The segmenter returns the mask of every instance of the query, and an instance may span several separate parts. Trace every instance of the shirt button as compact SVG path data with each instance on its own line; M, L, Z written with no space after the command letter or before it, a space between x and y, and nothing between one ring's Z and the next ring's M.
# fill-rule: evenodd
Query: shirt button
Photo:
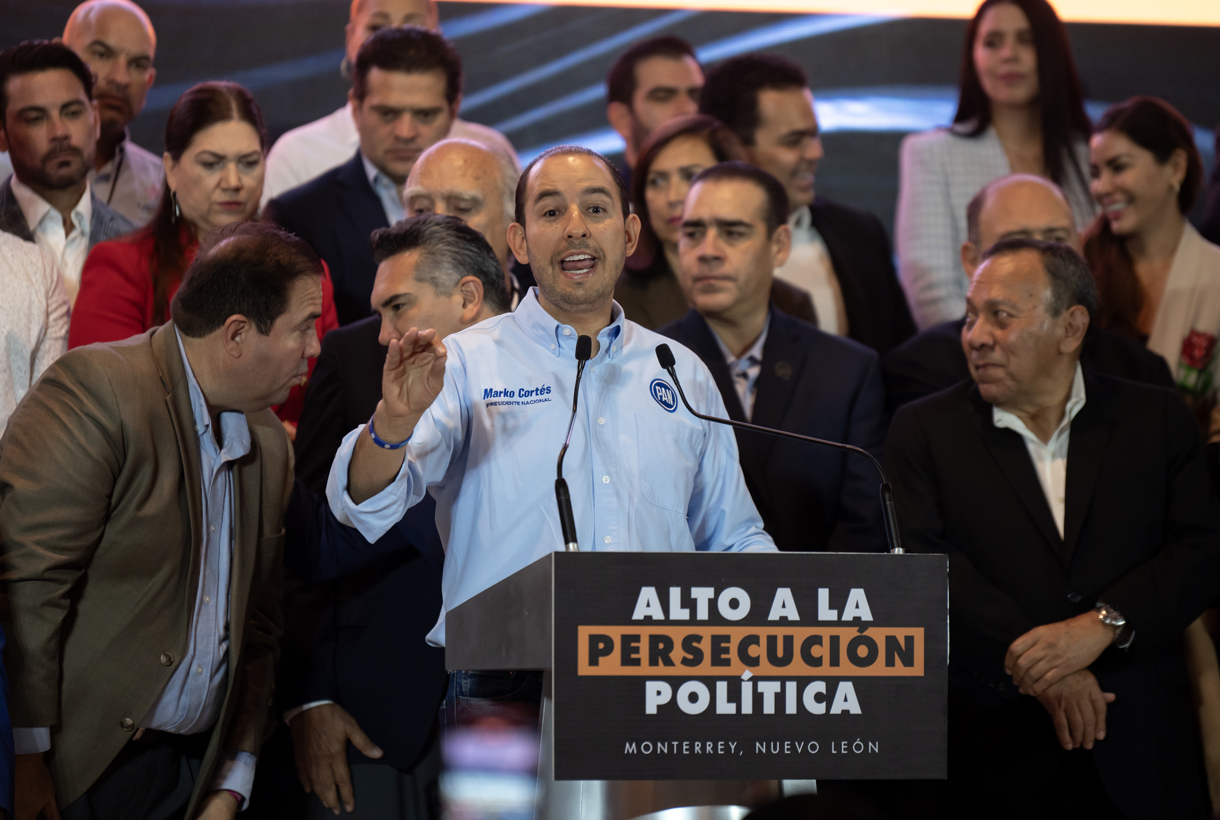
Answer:
M196 671L197 675L202 675L203 673L203 667L201 666L197 666Z
M608 535L604 537L604 543L608 544L612 542L612 537Z
M566 337L571 335L571 329L566 327L563 329L563 333Z
M610 477L608 476L603 476L602 480L604 484L609 484L610 482Z
M216 529L214 525L213 525L209 527L209 532L211 533L215 533Z
M1072 603L1079 603L1083 597L1079 593L1075 592L1070 592L1067 596L1068 601Z
M552 351L556 349L556 345L551 343L550 348Z
M205 603L210 603L211 599L210 596L206 595L205 594L204 599L203 599Z
M163 653L160 657L160 661L163 666L169 666L173 665L174 661L174 657L169 653Z
M605 424L605 419L601 417L597 418L597 422L600 426Z

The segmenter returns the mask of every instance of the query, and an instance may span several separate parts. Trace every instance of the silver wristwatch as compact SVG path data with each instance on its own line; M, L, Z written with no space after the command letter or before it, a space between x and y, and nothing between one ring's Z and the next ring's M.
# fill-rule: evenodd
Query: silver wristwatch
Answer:
M1124 616L1115 608L1103 602L1097 602L1095 609L1102 624L1115 628L1115 634L1111 644L1120 649L1127 649L1130 645L1133 638L1133 632L1128 625Z

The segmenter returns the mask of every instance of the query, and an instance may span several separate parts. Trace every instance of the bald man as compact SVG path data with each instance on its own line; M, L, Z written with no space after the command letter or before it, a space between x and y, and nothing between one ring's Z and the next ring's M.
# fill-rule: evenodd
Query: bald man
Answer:
M83 59L96 77L94 92L101 123L94 169L90 173L91 186L101 200L139 226L149 221L160 201L164 175L161 157L131 142L128 126L143 108L147 94L155 80L156 33L146 13L131 0L87 0L73 11L63 31L63 42Z
M312 179L350 159L360 143L350 104L346 104L330 115L289 131L279 138L268 154L262 199L263 206L273 198ZM352 0L345 35L346 55L340 69L347 78L360 47L368 37L381 28L408 25L421 25L440 32L437 8L434 0ZM467 138L503 149L516 161L514 149L506 137L488 127L458 119L453 120L448 136Z
M1002 240L1021 237L1045 241L1064 242L1080 252L1082 246L1068 201L1057 185L1041 177L1025 174L1013 174L996 179L981 189L967 207L967 241L960 246L961 260L966 273L972 277L988 248ZM964 318L934 326L920 333L884 357L883 366L889 411L971 378L960 339ZM1164 360L1131 339L1091 326L1081 353L1081 365L1121 378L1173 388L1173 380Z
M528 267L517 264L508 247L507 230L513 220L515 191L519 175L515 158L506 151L468 139L451 137L432 146L418 158L404 187L404 209L408 217L426 213L435 213L458 217L486 238L505 272L513 308L533 280Z

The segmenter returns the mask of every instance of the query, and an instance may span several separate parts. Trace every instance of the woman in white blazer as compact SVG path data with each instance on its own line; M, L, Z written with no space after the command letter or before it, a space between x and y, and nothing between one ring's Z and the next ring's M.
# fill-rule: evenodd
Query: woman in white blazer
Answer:
M1023 172L1050 178L1064 190L1081 230L1091 222L1095 210L1089 195L1086 175L1090 127L1065 28L1047 0L986 0L978 9L967 30L962 63L959 105L952 127L908 136L901 145L900 180L895 231L899 273L917 325L922 329L964 316L968 278L960 262L960 247L967 239L966 205L985 184L1010 173Z
M1220 248L1204 239L1186 219L1202 188L1204 172L1190 123L1168 103L1152 97L1135 97L1106 110L1091 141L1091 191L1102 212L1085 236L1085 253L1097 281L1100 299L1097 321L1101 326L1139 338L1168 362L1182 394L1203 421L1215 402L1220 375L1220 358L1216 354L1216 341L1220 333Z

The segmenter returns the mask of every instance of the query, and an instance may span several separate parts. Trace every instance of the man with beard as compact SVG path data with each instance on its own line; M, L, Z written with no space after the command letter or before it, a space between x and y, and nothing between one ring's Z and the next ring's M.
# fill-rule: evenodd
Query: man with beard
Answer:
M894 270L889 240L880 221L875 216L815 196L814 175L825 153L806 73L796 62L773 54L749 54L724 61L708 74L700 97L700 112L715 117L730 127L741 140L750 162L775 176L786 188L790 204L789 224L793 232L792 247L788 260L774 275L809 292L814 301L818 327L829 334L846 336L884 354L915 333L915 327Z
M156 46L156 34L148 17L140 7L128 0L87 0L74 10L65 27L62 39L91 69L96 78L94 93L100 117L100 135L90 180L107 204L137 225L145 224L152 216L160 200L165 175L161 157L134 144L127 129L129 124L141 111L156 74L153 64Z
M95 159L99 128L96 103L92 99L93 82L90 70L73 51L61 43L29 40L0 53L0 150L8 150L14 171L0 187L0 228L46 249L59 266L70 301L74 302L85 257L94 245L132 230L134 225L95 196L87 178Z
M622 178L605 157L575 145L545 151L527 167L517 187L509 244L518 261L530 263L538 282L516 309L441 340L434 330L413 328L389 342L380 401L369 423L348 434L336 455L327 486L328 501L338 520L354 527L372 544L428 493L435 499L437 524L446 553L442 579L443 610L451 609L564 544L553 491L558 434L567 427L577 368L575 353L580 336L591 338L591 355L583 376L576 426L564 464L581 548L611 551L775 550L745 486L731 429L702 422L655 397L651 384L666 380L654 348L666 339L626 319L611 297L625 259L639 240L640 221L629 212ZM541 680L537 673L482 673L459 670L451 675L448 704L491 696L537 702ZM694 353L670 341L682 383L694 404L723 417L725 407L710 373ZM444 611L428 640L445 643Z

